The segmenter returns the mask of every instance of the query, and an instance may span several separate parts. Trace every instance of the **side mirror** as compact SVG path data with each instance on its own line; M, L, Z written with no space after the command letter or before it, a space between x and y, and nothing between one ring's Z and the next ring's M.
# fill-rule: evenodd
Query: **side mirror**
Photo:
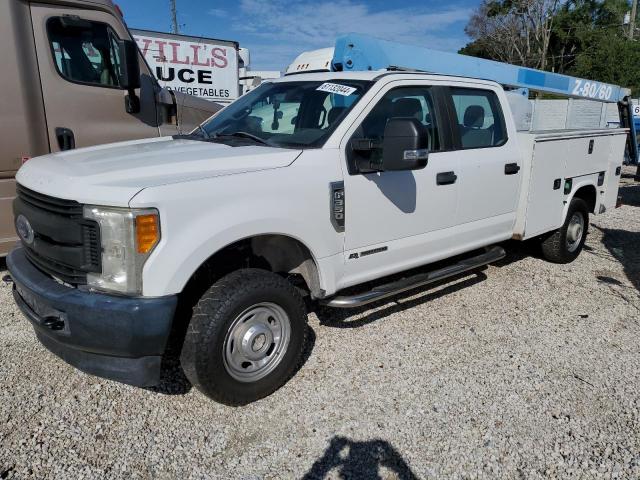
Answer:
M125 110L131 114L140 112L140 101L134 90L140 87L140 70L138 60L138 49L134 40L117 40L118 51L120 62L118 76L120 88L129 92L125 99Z
M125 90L133 90L140 87L140 71L138 59L138 49L134 40L117 40L120 63L119 82L120 87Z
M420 123L416 118L393 118L388 121L384 131L384 138L382 144L382 169L386 171L412 170L424 168L427 164L428 160L428 132L425 126Z

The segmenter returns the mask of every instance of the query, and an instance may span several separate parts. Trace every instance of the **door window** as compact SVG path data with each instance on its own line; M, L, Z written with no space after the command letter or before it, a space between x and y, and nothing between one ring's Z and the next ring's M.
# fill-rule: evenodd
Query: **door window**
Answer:
M428 144L430 152L440 150L440 144L434 111L432 94L430 87L405 87L392 90L383 97L363 121L356 135L368 139L382 141L384 137L384 132L387 122L393 118L415 118L426 127L428 134Z
M57 70L61 76L71 81L105 87L119 88L118 73L120 66L120 62L115 34L111 30L106 24L81 20L70 21L63 18L57 17L49 20L47 24L47 30Z
M456 113L461 146L463 149L493 147L503 145L507 139L504 117L501 110L497 96L493 91L476 89L458 88L451 88L451 95Z
M416 118L425 128L428 148L430 152L441 150L441 144L435 112L431 87L426 86L422 87L402 87L391 90L380 100L363 121L354 134L353 139L366 139L372 141L373 148L368 151L350 151L350 163L349 167L350 171L355 169L351 164L354 160L364 160L373 164L381 164L382 154L382 146L385 128L389 120L393 118Z

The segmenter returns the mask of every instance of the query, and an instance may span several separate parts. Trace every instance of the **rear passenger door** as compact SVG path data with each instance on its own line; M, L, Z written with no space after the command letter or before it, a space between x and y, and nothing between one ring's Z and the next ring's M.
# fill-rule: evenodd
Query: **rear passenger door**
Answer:
M473 236L494 240L511 237L516 214L517 200L522 173L517 145L514 136L515 132L509 131L509 124L501 107L498 93L494 90L451 86L448 90L448 97L455 139L454 142L459 161L456 173L459 192L459 202L456 217L456 225L478 223L470 230Z

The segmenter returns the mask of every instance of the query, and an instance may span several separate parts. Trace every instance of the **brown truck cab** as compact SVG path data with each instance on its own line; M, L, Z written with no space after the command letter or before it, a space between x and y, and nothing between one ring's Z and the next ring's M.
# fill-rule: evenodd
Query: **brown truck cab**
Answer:
M15 174L23 163L36 156L73 148L149 137L171 135L190 130L221 108L218 104L180 93L161 88L138 49L118 7L108 0L4 0L0 4L0 63L2 70L0 77L0 128L2 139L0 146L0 256L5 256L17 240L13 222L12 203L15 193Z

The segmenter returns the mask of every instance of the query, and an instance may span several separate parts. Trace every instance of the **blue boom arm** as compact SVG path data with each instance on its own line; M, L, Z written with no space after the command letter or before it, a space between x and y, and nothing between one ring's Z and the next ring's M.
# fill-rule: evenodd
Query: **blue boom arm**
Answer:
M360 71L385 69L392 66L417 70L432 73L485 79L494 81L508 88L519 88L577 98L613 103L624 101L627 109L631 109L630 103L626 97L631 93L620 86L539 70L469 56L387 41L360 34L349 34L339 37L336 41L332 63L333 70L342 71ZM630 129L630 155L637 163L638 147L635 141L636 133L634 121L626 122L623 126Z
M334 70L355 71L384 69L391 66L408 68L433 73L487 79L511 88L527 88L531 90L556 94L569 97L582 98L614 103L624 98L629 93L619 86L489 60L382 40L359 34L348 34L337 39L332 63Z

